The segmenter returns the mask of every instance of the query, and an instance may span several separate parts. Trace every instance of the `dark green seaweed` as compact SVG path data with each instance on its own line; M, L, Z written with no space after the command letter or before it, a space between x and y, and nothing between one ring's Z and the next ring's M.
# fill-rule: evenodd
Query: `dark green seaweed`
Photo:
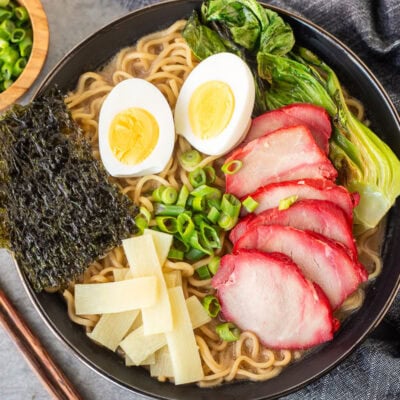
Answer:
M128 197L122 194L115 185L109 183L107 174L101 164L92 157L90 147L65 106L62 94L55 90L50 94L42 96L27 106L16 105L0 119L0 244L9 248L36 291L49 287L63 287L83 273L89 264L120 243L122 239L138 232L133 220L138 210Z

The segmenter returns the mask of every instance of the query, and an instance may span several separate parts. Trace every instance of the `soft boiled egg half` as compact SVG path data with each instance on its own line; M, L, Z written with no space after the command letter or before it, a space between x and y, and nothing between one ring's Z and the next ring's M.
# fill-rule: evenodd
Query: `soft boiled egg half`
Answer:
M170 107L162 93L152 84L142 79L134 78L122 81L113 88L104 101L100 111L99 120L99 146L101 159L109 174L116 177L134 177L161 172L167 164L172 154L175 140L175 134L173 116Z
M190 144L198 150L209 155L221 155L227 153L241 141L249 129L255 96L254 78L247 64L239 57L230 53L218 53L207 58L196 66L185 81L178 96L174 114L176 132L186 138Z

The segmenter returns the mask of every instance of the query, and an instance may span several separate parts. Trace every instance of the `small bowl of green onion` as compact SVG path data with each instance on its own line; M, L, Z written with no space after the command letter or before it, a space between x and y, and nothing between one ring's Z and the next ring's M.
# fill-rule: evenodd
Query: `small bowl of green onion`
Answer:
M47 53L49 37L47 19L42 6L39 0L0 0L0 110L3 110L12 104L28 90L38 75L44 63Z

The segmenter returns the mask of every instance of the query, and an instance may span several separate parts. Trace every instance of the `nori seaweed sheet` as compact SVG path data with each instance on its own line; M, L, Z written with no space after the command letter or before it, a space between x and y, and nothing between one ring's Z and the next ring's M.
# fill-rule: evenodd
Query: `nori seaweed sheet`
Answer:
M83 273L89 264L117 245L125 238L137 232L134 220L138 208L116 186L109 183L108 176L101 163L92 157L90 145L85 141L77 124L73 121L60 92L54 89L51 93L42 96L27 106L15 106L0 119L0 244L4 247L8 244L17 261L36 291L51 287L63 287Z

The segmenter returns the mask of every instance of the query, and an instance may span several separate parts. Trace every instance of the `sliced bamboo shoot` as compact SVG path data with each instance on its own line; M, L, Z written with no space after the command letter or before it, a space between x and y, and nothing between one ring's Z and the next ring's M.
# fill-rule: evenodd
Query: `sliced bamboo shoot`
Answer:
M97 323L92 332L87 334L91 339L111 350L115 351L119 344L126 334L139 314L139 310L134 310L111 314L103 314Z
M177 270L173 270L175 271L166 272L162 275L164 275L164 279L166 283L167 288L170 288L178 286L182 286L182 278L181 271Z
M153 239L157 254L159 258L160 265L162 266L165 262L167 258L170 249L172 245L173 235L162 232L155 231L150 229L144 229L144 235L151 235Z
M173 325L172 320L171 308L166 285L159 260L153 240L153 236L149 234L135 237L123 241L123 245L125 252L132 274L134 278L149 276L156 276L159 280L159 298L156 304L151 307L142 310L144 333L147 335L162 333L172 330Z
M197 346L193 329L189 314L184 297L183 291L181 287L177 287L168 289L174 321L174 330L165 334L167 341L172 363L175 385L183 384L200 381L204 376L199 351Z
M77 315L86 314L96 314L117 313L130 310L145 309L156 304L158 297L158 290L157 277L151 276L115 282L92 284L75 284L75 307Z
M159 350L155 353L155 360L154 364L150 365L150 370L151 376L156 377L162 377L173 378L174 374L171 359L168 348L168 346L164 346Z

